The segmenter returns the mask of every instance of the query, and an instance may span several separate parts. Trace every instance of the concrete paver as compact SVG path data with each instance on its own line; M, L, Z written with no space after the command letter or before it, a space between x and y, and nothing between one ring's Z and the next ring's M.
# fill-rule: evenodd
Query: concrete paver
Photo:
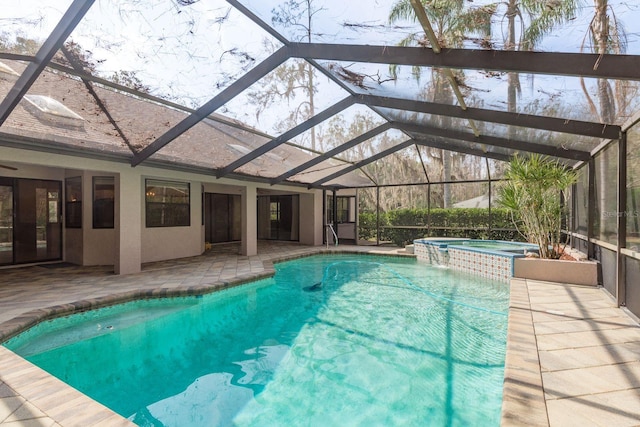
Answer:
M531 339L533 348L522 349L508 344L505 374L505 385L518 378L509 361L526 358L526 365L531 376L540 378L540 386L536 388L527 383L521 388L537 399L544 398L547 419L543 420L543 411L536 411L537 417L528 420L519 418L509 419L503 417L503 425L534 426L599 426L616 427L640 425L640 328L634 319L621 310L602 288L597 288L514 279L511 283L511 312L518 309L520 324L510 323L508 342L524 331L532 331ZM518 406L513 404L505 389L503 412L518 411ZM516 394L523 391L508 390ZM529 297L524 302L523 293ZM532 367L538 371L531 374ZM535 409L523 408L530 411Z

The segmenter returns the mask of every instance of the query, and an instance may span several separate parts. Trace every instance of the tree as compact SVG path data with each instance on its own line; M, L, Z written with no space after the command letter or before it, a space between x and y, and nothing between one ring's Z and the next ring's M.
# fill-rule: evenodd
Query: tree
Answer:
M35 55L40 47L40 43L33 39L20 35L16 35L13 41L8 34L0 34L0 51L26 55Z
M594 0L595 11L581 49L587 49L587 40L592 51L599 54L624 54L626 50L626 35L622 24L618 19L606 0ZM584 81L581 77L581 85L592 112L602 123L616 123L616 115L626 115L626 110L628 106L628 99L627 90L623 81L616 81L614 90L607 79L601 78L597 80L597 87L596 96L599 102L597 107L586 87Z
M495 11L495 4L467 9L465 0L421 0L427 15L434 28L435 35L441 47L454 48L463 47L464 42L470 34L478 34L485 38L491 31L491 17ZM430 87L425 87L425 97L431 99L434 103L452 104L454 95L444 70L437 68L432 68ZM391 23L403 20L417 21L417 17L411 4L410 0L399 0L393 5L389 17ZM452 170L452 159L449 151L440 150L436 153L440 156L445 182L451 180ZM421 45L428 44L421 32L420 34L411 34L398 43L402 46ZM452 128L451 118L442 116L433 116L434 125L444 128ZM443 189L444 193L444 206L448 208L451 204L451 194L449 185L445 185ZM416 79L420 79L421 70L415 66L412 70ZM455 75L455 79L460 82L464 82L464 74L460 71ZM397 68L392 67L392 73L397 72Z
M278 102L285 101L289 102L296 101L297 96L304 98L291 112L288 117L276 124L276 131L284 132L302 121L315 116L316 70L308 61L301 60L290 60L263 78L262 89L252 91L249 95L258 106L258 116ZM296 41L313 42L313 17L323 9L314 7L314 0L288 0L272 10L272 25L287 28L292 28L297 35ZM317 150L317 131L314 126L310 131L310 146L311 150ZM273 46L266 45L267 49L274 50Z
M548 34L558 25L574 18L578 4L581 0L508 0L506 11L504 17L507 22L504 44L505 50L516 50L529 51L534 49L540 42L544 36ZM517 96L520 91L519 73L508 73L508 112L517 112ZM519 22L520 29L519 35L516 27Z

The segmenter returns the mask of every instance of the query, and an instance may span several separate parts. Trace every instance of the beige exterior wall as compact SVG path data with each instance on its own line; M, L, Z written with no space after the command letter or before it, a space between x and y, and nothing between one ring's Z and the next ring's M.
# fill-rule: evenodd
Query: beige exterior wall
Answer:
M82 228L67 228L63 226L63 258L68 262L75 264L84 265L83 248L84 223ZM67 169L65 173L65 178L71 178L78 177L83 178L83 171ZM63 214L66 215L65 198L63 194ZM84 193L84 181L83 184L83 195L83 211L86 207L84 201L86 196ZM82 212L83 220L86 216L85 212ZM67 192L66 191L63 184L63 193Z
M244 212L242 252L250 256L257 252L257 212L256 197L261 190L286 194L300 194L300 213L299 218L301 243L312 245L321 245L323 232L322 215L322 191L279 185L271 186L222 178L218 180L214 176L140 166L133 168L128 163L84 158L5 147L0 146L0 154L3 164L16 164L18 171L0 169L0 176L57 180L62 182L63 194L65 177L81 176L83 185L83 229L67 229L63 226L64 260L85 265L113 265L117 273L124 274L140 271L142 263L198 255L204 251L204 227L202 223L202 191L242 195ZM145 181L149 178L190 183L190 225L186 227L146 227L144 215L145 209ZM115 176L115 229L93 229L92 208L92 180L93 176ZM64 196L62 200L64 212Z
M524 258L517 258L514 264L514 277L552 282L568 283L581 285L598 286L599 272L599 263L595 261L573 261L546 259Z
M83 171L83 265L113 265L115 261L116 233L116 229L93 229L93 176L105 176L116 177L116 174L111 172Z
M147 227L145 223L143 206L141 219L142 231L142 263L149 262L200 255L204 249L202 218L202 186L200 181L195 181L175 179L176 182L189 183L190 203L190 225L178 227ZM168 179L160 176L145 176L140 184L139 191L144 192L145 185L144 179L148 178L157 179ZM144 203L144 194L140 195L143 205Z
M323 239L323 205L322 192L318 191L314 193L300 194L300 243L310 245L322 245Z

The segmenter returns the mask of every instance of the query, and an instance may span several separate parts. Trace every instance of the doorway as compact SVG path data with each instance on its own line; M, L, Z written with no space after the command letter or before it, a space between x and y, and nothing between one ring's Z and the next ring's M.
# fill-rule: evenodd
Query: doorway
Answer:
M299 240L299 195L268 195L266 196L258 196L258 238L272 240L295 241Z
M209 243L217 243L239 241L241 240L241 196L232 194L205 193L204 201L205 213L205 241Z
M54 260L59 260L62 256L62 239L61 182L45 180L14 178L0 178L0 264L16 264Z

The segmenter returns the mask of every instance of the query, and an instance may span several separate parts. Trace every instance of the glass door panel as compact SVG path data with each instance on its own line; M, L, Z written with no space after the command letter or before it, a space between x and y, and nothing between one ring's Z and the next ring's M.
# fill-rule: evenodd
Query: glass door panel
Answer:
M16 179L16 202L15 207L16 211L14 227L15 255L15 263L21 263L61 259L61 238L60 203L61 183L54 181Z
M211 243L218 243L236 241L241 240L241 195L228 194L205 193L205 241Z
M13 186L0 181L0 265L13 263Z

